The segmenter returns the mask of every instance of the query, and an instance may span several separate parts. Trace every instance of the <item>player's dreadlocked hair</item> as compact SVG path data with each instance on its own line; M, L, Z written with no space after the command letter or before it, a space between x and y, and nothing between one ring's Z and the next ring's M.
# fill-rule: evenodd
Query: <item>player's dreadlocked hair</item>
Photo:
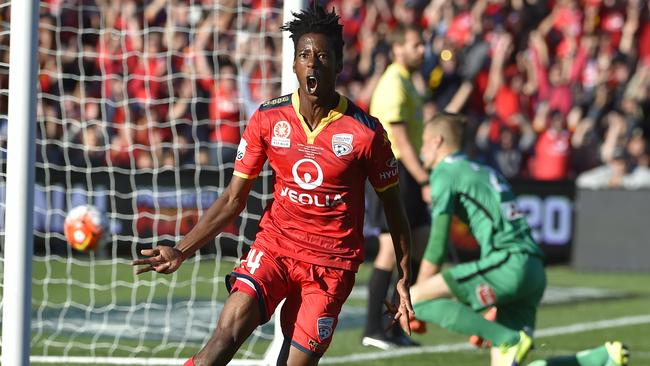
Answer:
M342 33L343 25L338 23L340 17L334 11L328 12L314 1L308 9L304 9L298 13L292 13L296 19L288 22L281 27L281 30L291 32L290 38L294 41L294 50L302 35L309 33L315 33L327 35L333 42L334 50L338 60L342 60L343 54L343 47L344 43Z

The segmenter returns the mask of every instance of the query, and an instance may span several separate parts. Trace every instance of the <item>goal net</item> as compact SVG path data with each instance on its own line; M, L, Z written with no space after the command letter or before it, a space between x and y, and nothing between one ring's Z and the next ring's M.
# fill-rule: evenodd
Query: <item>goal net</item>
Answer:
M230 178L240 136L252 111L264 100L280 94L282 60L280 27L283 15L280 1L264 0L42 0L39 11L39 74L37 120L31 358L36 363L176 364L196 353L211 335L227 295L224 279L252 243L263 208L271 197L271 174L267 168L256 181L245 211L218 239L210 243L172 275L148 273L136 277L130 263L144 249L159 245L172 245L190 230L204 210L222 194ZM105 216L106 240L97 251L79 253L67 245L63 232L64 217L72 207L91 204ZM0 224L4 226L6 188L6 149L10 0L0 0L0 157L3 163L0 184ZM274 321L257 329L235 357L247 365L263 358L274 337ZM0 231L3 247L20 243L4 243L5 226Z

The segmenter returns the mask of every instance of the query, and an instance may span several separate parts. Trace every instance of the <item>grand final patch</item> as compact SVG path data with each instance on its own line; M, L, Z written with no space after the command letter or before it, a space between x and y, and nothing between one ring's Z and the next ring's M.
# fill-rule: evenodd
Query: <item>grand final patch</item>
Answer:
M481 305L485 306L489 306L495 304L496 300L496 296L494 290L487 284L483 283L478 285L475 290L477 299L478 299Z
M332 136L332 145L333 151L337 157L340 157L351 153L353 150L352 142L353 142L353 134L336 134Z
M322 317L317 319L317 326L319 337L321 342L328 338L332 335L333 331L334 322L334 318L330 317Z

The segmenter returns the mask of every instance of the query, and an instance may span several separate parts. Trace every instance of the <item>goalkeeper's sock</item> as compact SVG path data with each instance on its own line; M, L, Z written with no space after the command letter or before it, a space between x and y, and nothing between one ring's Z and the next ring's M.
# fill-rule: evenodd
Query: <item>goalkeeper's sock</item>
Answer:
M185 362L183 366L195 366L194 361L194 356L193 356Z
M492 346L499 346L506 345L511 346L518 343L520 337L518 331L510 329L498 323L486 320L482 315L477 313L467 306L456 301L448 299L436 299L418 303L413 306L416 314L416 319L434 323L444 328L470 336L477 335L491 342Z
M374 268L368 285L368 310L366 324L364 334L367 336L379 334L384 332L382 318L384 303L392 278L392 271L388 271L376 268Z
M553 357L542 361L535 361L527 366L605 366L609 357L607 350L604 345L598 348L582 351L574 355Z

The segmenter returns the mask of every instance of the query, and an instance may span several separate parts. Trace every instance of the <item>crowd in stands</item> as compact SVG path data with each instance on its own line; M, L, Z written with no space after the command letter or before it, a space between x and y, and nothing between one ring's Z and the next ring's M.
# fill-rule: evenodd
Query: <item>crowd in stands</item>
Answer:
M391 59L387 36L399 23L420 24L426 44L426 61L414 81L425 102L425 119L461 100L463 113L471 118L466 150L472 157L489 163L509 178L548 180L576 179L584 187L642 187L650 185L648 138L650 134L650 1L637 0L327 0L341 16L345 35L344 66L337 89L367 110L374 86ZM170 168L187 165L218 166L232 160L247 119L262 101L280 95L282 8L278 0L43 0L40 7L39 44L38 162L44 164L81 167ZM8 66L8 32L0 33L0 62ZM0 74L0 90L9 87L6 66ZM9 26L9 6L0 9L4 29ZM0 115L7 114L7 94L0 97Z

